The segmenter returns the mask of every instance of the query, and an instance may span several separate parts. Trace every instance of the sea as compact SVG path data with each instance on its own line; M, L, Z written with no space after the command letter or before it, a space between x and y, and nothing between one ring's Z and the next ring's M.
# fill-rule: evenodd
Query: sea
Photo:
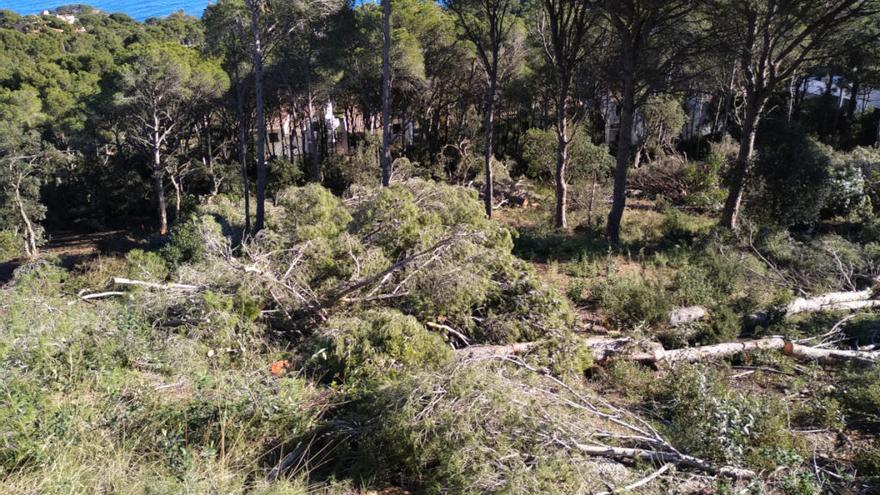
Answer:
M141 21L151 17L163 17L173 13L181 11L192 16L201 17L204 9L208 4L210 0L85 0L0 0L0 10L11 10L23 15L30 14L37 14L45 10L50 10L61 6L75 4L87 4L108 13L124 13L136 20Z

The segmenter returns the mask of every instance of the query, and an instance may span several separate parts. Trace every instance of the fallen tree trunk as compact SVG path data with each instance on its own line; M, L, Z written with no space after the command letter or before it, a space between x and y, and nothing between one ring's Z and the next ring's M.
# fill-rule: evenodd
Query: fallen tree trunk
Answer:
M782 350L785 344L785 340L779 337L772 337L763 339L741 342L734 342L688 348L669 350L662 350L655 354L653 362L665 362L669 363L680 362L696 362L708 359L714 359L736 355L742 353L765 349L774 350Z
M740 342L734 342L680 349L666 350L659 343L651 342L640 342L627 338L612 339L602 338L588 338L583 341L591 351L595 362L602 363L614 357L646 364L671 364L679 362L691 363L706 360L714 360L739 354L763 350L776 350L801 360L819 362L823 364L837 364L849 362L871 365L880 362L880 351L846 350L828 349L806 346L787 341L780 337L769 337L762 339ZM528 353L539 345L538 341L506 345L472 346L455 351L459 358L467 360L504 358Z
M872 288L860 291L838 292L829 293L809 298L796 298L784 307L782 313L785 318L799 314L826 311L852 311L880 307L880 300L872 299L874 292ZM760 325L768 323L771 315L770 311L765 311L750 316L751 323Z
M616 459L627 459L671 463L681 466L692 468L705 472L737 479L750 479L756 477L756 473L750 470L733 466L718 466L698 458L679 453L648 450L644 449L586 445L574 443L578 451L588 455Z
M837 364L851 362L867 365L873 365L880 362L880 351L852 350L826 349L801 345L790 342L786 342L783 348L783 352L788 355L806 360L817 361L824 364Z
M128 286L138 286L161 290L198 291L199 287L194 285L173 283L164 284L142 281L129 279L121 277L113 277L112 281L115 285Z

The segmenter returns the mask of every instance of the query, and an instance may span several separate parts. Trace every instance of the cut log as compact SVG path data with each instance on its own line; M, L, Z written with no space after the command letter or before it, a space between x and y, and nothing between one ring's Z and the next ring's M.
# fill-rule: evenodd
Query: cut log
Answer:
M880 351L846 350L827 349L806 346L789 342L781 337L773 337L741 342L734 342L680 349L666 350L657 342L642 342L627 338L612 339L595 337L583 341L591 350L594 361L600 364L616 358L648 364L672 364L682 362L692 363L707 360L715 360L740 354L763 350L777 350L797 359L818 362L825 364L838 364L849 362L870 365L880 363ZM538 346L539 342L529 342L506 345L484 346L469 346L456 351L457 357L466 360L505 358L516 355L526 354Z
M786 342L783 348L783 353L799 359L815 361L826 364L856 363L866 365L873 365L880 362L880 351L850 350L828 349L807 346Z
M759 350L781 350L785 345L785 340L780 337L771 337L763 339L741 342L734 342L688 348L669 350L662 350L655 354L654 362L664 362L668 363L681 362L696 362L708 359L716 359Z
M128 286L137 286L161 290L195 291L199 290L200 288L194 285L173 283L164 284L142 281L129 279L121 277L113 277L112 281L115 285Z
M842 292L829 293L809 298L796 298L785 306L783 315L787 318L798 314L825 311L853 311L880 307L880 300L872 299L874 292L872 288L860 291ZM750 316L751 323L761 325L768 324L770 317L770 312L765 311Z
M690 323L701 320L708 315L708 311L703 306L689 306L691 307L678 308L671 311L668 316L668 322L670 326L675 327L681 326Z
M574 443L578 451L591 456L604 457L615 459L628 459L648 461L663 463L671 463L679 466L691 468L708 473L739 479L751 479L757 476L754 471L733 466L721 465L716 465L701 459L683 454L672 452L656 451L644 449L586 445Z
M844 305L855 302L864 302L871 299L873 292L870 288L862 291L829 293L810 298L797 298L790 302L786 307L786 316L807 312L816 312L834 308L842 304Z

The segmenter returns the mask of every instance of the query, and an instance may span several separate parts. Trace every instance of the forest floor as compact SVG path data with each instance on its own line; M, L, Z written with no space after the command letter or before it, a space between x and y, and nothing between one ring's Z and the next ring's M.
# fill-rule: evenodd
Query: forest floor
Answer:
M88 232L81 230L57 230L49 233L47 242L41 249L43 256L50 258L58 258L62 266L68 270L83 262L90 260L100 255L123 256L130 250L148 245L149 241L144 234L126 230L105 230L93 232ZM23 260L0 261L0 285L7 283L12 277L15 270L22 264Z
M655 472L648 464L596 460L578 464L597 469L613 466L622 477L610 484L657 475L637 493L733 493L733 488L756 493L873 493L871 483L857 476L858 456L877 444L875 411L861 415L853 404L874 404L877 385L863 381L852 370L796 361L774 350L691 364L645 366L622 359L602 363L579 376L578 386L609 407L655 421L676 445L700 457L745 463L759 472L760 480L749 486L686 469ZM668 349L702 344L690 334L675 334L662 322L648 321L661 293L667 305L709 304L692 298L709 291L719 306L732 304L735 297L756 297L761 308L768 305L764 278L750 275L737 292L720 299L709 288L726 274L705 271L711 260L724 267L724 255L702 245L717 220L710 216L644 199L631 199L624 215L622 246L610 248L600 229L608 205L599 205L589 219L582 209L574 209L569 219L573 228L562 230L552 226L552 191L544 189L528 207L503 208L496 212L496 220L514 230L514 254L532 265L542 281L567 296L575 310L575 330L582 337L608 336L629 338L636 342L660 342ZM125 318L124 353L138 358L114 371L138 378L144 397L150 398L140 410L148 415L136 420L154 429L190 424L191 413L201 411L205 431L213 431L214 400L222 397L222 411L238 411L246 418L253 399L241 387L265 401L278 396L277 380L264 378L268 367L287 362L290 352L263 341L246 352L239 335L215 317L157 332L155 320L139 326ZM155 246L153 237L123 229L96 232L54 231L43 250L48 257L58 259L79 283L66 295L81 294L80 288L99 292L109 276L125 276L125 254L134 249ZM793 338L822 333L847 315L831 313L794 319L785 326L709 336L719 341L749 340L792 331ZM196 429L148 449L165 463L183 461L167 452L194 452L210 438ZM324 394L312 382L290 380L282 383L303 384L288 399L310 413L323 409ZM60 304L72 322L52 326L79 328L91 311L119 309L110 299L71 306ZM393 479L384 479L371 489L351 487L347 494L407 494ZM249 441L241 456L282 429L272 422L252 424L249 431L260 441ZM859 325L872 331L880 326L878 315L870 310L859 316ZM116 395L107 394L104 402L93 407L102 414L118 406ZM0 285L7 283L18 262L0 264ZM111 353L114 332L90 335ZM9 312L7 316L25 330L37 324ZM74 403L94 394L72 389L69 396ZM313 419L284 416L292 432L298 423ZM194 386L208 376L219 380L210 387ZM175 311L201 307L187 302L173 307ZM12 481L24 486L31 482L26 476ZM230 409L226 402L239 399L244 402ZM617 290L622 304L607 295ZM83 460L70 460L78 471ZM43 439L35 432L34 441L42 446ZM851 397L848 390L865 391ZM279 403L279 412L290 405ZM119 396L127 404L128 393ZM142 312L151 304L141 303Z

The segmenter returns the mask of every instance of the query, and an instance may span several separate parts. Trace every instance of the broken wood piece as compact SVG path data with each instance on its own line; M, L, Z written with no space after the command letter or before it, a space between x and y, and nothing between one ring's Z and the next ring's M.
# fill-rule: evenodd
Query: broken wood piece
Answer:
M79 299L86 300L91 300L104 298L107 297L122 296L126 293L119 291L107 291L105 292L93 293L81 295Z
M138 286L162 290L198 291L199 287L194 285L173 283L164 284L142 281L129 279L121 277L113 277L112 281L115 285L128 286Z

